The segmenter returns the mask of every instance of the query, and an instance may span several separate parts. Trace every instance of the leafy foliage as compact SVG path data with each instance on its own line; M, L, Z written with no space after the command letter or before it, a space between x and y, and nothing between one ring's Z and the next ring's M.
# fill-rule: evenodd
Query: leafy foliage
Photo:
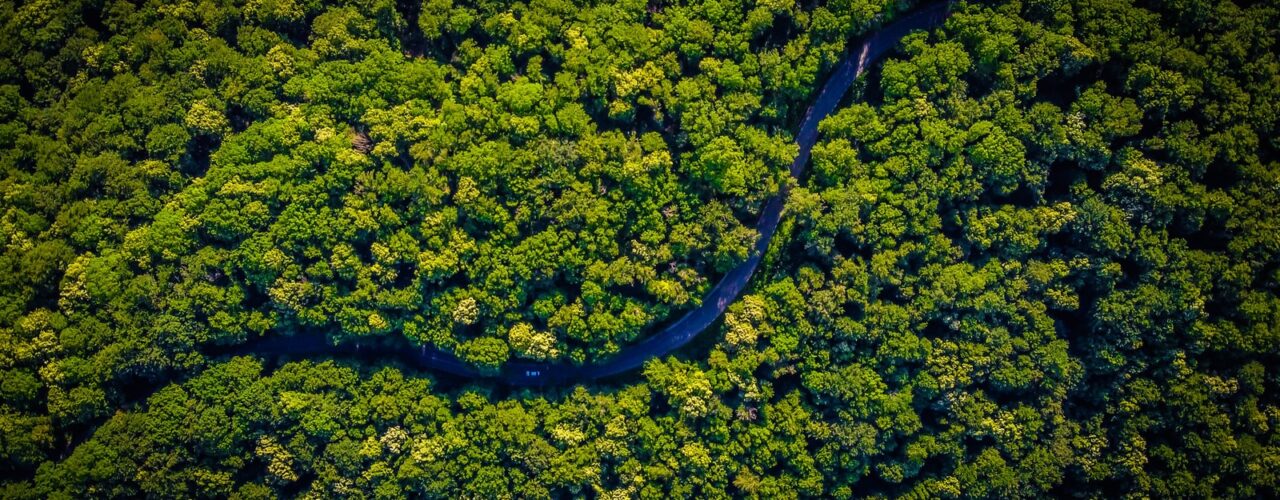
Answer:
M747 255L758 202L786 183L790 125L848 40L902 10L898 4L685 3L323 3L257 0L245 3L48 3L5 7L0 88L4 245L0 317L0 497L108 496L817 496L1041 496L1276 497L1280 454L1280 335L1279 50L1280 11L1267 3L1177 2L1155 5L1099 0L957 4L944 29L909 35L848 105L824 121L807 177L789 191L787 218L748 295L729 308L709 350L651 362L634 381L533 391L443 380L391 366L205 357L200 347L314 327L355 339L398 334L449 348L486 370L512 358L577 360L606 355L697 300L715 278Z

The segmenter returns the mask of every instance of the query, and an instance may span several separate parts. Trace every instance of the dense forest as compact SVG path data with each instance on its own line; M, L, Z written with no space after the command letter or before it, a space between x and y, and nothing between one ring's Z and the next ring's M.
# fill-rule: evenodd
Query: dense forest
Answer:
M805 176L790 178L797 125L822 82L856 41L919 6L904 0L777 1L411 0L38 0L0 7L0 497L727 497L1280 497L1280 7L1266 0L1064 0L955 2L943 27L909 34L824 121ZM696 344L621 377L560 387L513 388L485 378L461 380L367 357L321 359L213 353L258 338L320 331L336 342L393 340L442 348L487 371L517 358L579 364L607 358L697 305L712 284L751 252L763 201L781 191L788 195L783 222L747 292Z

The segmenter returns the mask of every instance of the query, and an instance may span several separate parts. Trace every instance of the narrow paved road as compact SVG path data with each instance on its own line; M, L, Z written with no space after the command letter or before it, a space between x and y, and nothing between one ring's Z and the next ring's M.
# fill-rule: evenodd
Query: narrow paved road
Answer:
M667 354L685 345L709 327L742 292L752 277L770 243L780 221L787 196L785 189L767 202L756 227L759 237L751 256L724 276L704 298L701 304L664 329L597 364L577 366L566 363L543 363L519 360L509 361L495 378L513 385L534 386L586 381L637 369L650 359ZM927 5L893 22L867 37L839 65L829 78L804 116L796 137L799 153L790 168L791 175L797 179L802 177L818 135L817 124L833 111L856 79L868 66L895 46L906 34L919 29L929 29L940 25L948 15L948 3L940 2ZM236 346L227 351L233 354L276 354L297 355L350 353L351 345L331 345L324 335L303 333L290 336L271 336ZM406 351L401 348L375 347L379 355L395 356L419 368L470 378L485 376L452 354L428 346Z

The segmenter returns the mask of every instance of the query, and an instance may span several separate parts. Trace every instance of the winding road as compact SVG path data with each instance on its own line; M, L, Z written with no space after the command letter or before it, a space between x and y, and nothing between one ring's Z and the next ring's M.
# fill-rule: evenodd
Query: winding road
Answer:
M497 375L487 375L450 353L428 346L407 350L402 347L377 346L369 348L381 356L394 356L413 366L466 378L490 377L514 386L541 386L592 380L634 370L649 360L669 353L687 344L714 323L730 304L738 298L754 274L780 222L788 192L785 188L767 201L756 227L759 237L749 258L726 274L706 295L700 305L663 329L600 363L577 366L566 363L550 363L516 360L508 362ZM947 1L924 5L912 13L898 19L862 40L856 50L847 55L828 79L805 114L796 137L800 151L790 167L790 174L797 179L802 176L818 136L817 124L833 111L856 79L871 64L895 46L909 32L939 26L949 14ZM228 354L281 354L286 355L347 354L353 346L331 344L323 333L301 333L296 335L264 337L226 349Z

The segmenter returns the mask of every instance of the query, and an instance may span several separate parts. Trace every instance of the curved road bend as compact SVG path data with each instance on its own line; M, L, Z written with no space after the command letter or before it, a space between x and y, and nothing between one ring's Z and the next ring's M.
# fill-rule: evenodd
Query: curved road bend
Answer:
M659 332L623 349L619 353L600 363L580 366L564 363L548 363L520 360L513 360L504 365L497 379L512 385L537 386L597 379L636 369L652 358L664 355L685 345L710 326L741 293L755 272L779 224L787 195L785 188L766 203L756 227L759 237L751 256L728 273L710 290L699 306ZM937 2L925 6L906 16L900 18L865 38L855 51L846 56L829 78L804 116L796 137L800 151L790 168L791 175L798 179L803 173L818 135L817 124L832 112L856 79L873 62L890 50L910 31L939 27L949 14L947 2ZM293 355L349 353L350 345L332 345L324 334L296 334L289 336L273 336L258 339L227 349L230 354L276 354ZM477 369L449 353L427 345L413 350L381 346L374 347L379 355L395 356L416 367L467 378L485 377Z

